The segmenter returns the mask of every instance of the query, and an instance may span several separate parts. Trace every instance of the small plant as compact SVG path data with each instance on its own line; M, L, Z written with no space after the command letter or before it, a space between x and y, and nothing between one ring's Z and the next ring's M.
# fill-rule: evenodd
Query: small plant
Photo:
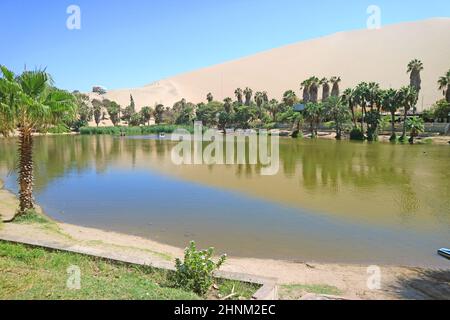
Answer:
M214 253L214 248L210 248L206 250L197 250L195 242L193 240L185 250L185 254L183 263L180 259L176 259L176 271L171 275L170 279L174 286L182 289L192 291L197 294L203 296L207 293L213 284L214 280L213 273L222 266L226 259L226 255L222 255L217 262L214 262L212 258Z

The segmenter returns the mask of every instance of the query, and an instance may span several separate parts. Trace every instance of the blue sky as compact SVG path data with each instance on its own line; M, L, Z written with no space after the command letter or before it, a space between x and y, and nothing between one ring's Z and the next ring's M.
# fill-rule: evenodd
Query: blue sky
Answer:
M105 85L108 89L141 86L165 77L234 59L272 48L341 31L366 28L366 8L373 3L381 8L383 25L407 21L450 16L450 0L369 0L323 0L319 1L303 0L103 0L0 0L0 62L18 72L22 71L26 63L28 68L45 67L53 76L58 86L71 90L89 90L93 84ZM70 30L66 29L67 7L73 3L81 8L81 30Z

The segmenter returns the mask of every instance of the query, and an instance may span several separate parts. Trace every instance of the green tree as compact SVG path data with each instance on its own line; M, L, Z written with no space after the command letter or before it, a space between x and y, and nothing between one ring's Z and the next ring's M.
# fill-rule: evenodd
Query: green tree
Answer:
M301 87L300 87L303 92L302 99L304 104L310 102L310 83L311 78L305 80L301 83Z
M328 98L330 95L330 87L329 83L330 83L328 79L324 77L320 80L320 84L322 87L322 102L325 102Z
M229 97L228 97L224 99L224 108L225 112L227 112L229 114L233 112L233 108L232 99Z
M285 92L284 91L283 98L283 102L286 106L293 107L296 102L297 104L298 100L298 99L294 91L293 90L289 90Z
M153 115L154 112L152 108L148 106L146 106L142 108L140 112L141 113L141 117L144 124L150 125L150 120Z
M253 90L248 87L246 87L246 88L243 93L244 93L245 99L245 104L246 106L250 106L252 100Z
M120 119L119 117L120 115L120 104L119 106L116 102L108 100L109 99L104 99L102 103L103 105L106 109L109 115L110 119L114 126L115 126L119 123Z
M196 120L198 121L202 121L203 124L208 127L213 126L217 124L217 114L223 109L223 105L219 103L216 103L212 102L210 103L197 105L196 112Z
M132 114L129 121L129 126L139 126L141 125L143 121L141 113L138 113L136 112Z
M445 98L448 103L450 103L450 69L445 75L439 78L438 82L439 90L442 90L444 98Z
M43 70L27 71L18 76L4 66L0 66L1 71L0 86L0 119L7 122L0 124L1 131L6 134L17 128L19 132L19 137L18 141L19 145L18 153L19 159L18 167L19 175L18 179L19 189L19 208L18 215L26 214L30 210L34 208L33 191L33 131L45 129L52 125L57 125L61 123L64 118L70 117L74 119L76 115L76 98L70 93L53 87L52 77Z
M318 93L320 80L317 77L313 76L315 77L311 77L309 81L309 101L313 103L317 103L318 101Z
M349 119L349 110L343 101L342 97L330 96L324 103L324 108L325 114L333 120L335 125L336 137L337 140L341 140L342 136L342 132L346 123Z
M381 101L382 109L383 111L388 112L390 113L391 117L391 134L390 141L396 141L397 137L396 138L395 125L395 113L397 112L398 108L402 101L398 101L398 95L397 90L393 89L388 89L383 92Z
M408 117L408 111L412 109L416 104L418 99L418 95L416 90L415 88L411 86L406 86L408 87L402 87L398 92L398 100L399 102L403 108L404 112L403 125L403 130L402 135L400 139L401 141L405 141L406 139L407 121Z
M332 83L332 87L331 96L333 96L338 97L340 94L340 89L339 85L341 81L341 78L336 76L334 76L330 79L331 85Z
M251 125L249 125L251 121L256 119L257 117L257 109L251 106L247 106L243 105L244 106L239 106L235 107L234 119L233 119L235 123L239 129L249 129Z
M351 88L347 88L343 93L343 97L342 95L343 100L345 103L349 108L351 112L352 119L353 125L355 128L357 126L357 122L355 112L355 104L356 106L355 99L355 91Z
M92 101L93 109L93 113L95 122L97 127L98 127L102 117L102 111L103 105L102 101L101 101L97 99L93 99Z
M420 60L416 59L414 59L408 63L407 69L407 73L411 74L410 75L410 86L414 88L416 92L416 93L418 97L421 90L421 72L424 68L423 64ZM415 114L415 112L417 102L418 98L412 108Z
M414 139L420 134L418 133L424 132L424 123L423 119L417 116L415 116L407 119L406 124L408 131L410 131L410 137L409 142L410 144L414 144Z
M322 120L323 114L323 104L321 103L315 103L311 102L306 104L304 112L305 118L305 119L310 125L311 138L316 138L318 134L318 127L320 124Z
M161 124L163 121L164 107L165 106L161 104L157 104L155 107L154 115L155 117L155 123L157 124Z
M243 103L243 92L241 88L237 88L234 93L235 93L236 98L239 105L242 105Z
M273 123L274 122L276 122L277 116L277 114L281 111L281 107L279 103L276 99L272 99L269 103L266 104L266 109L269 113L271 115Z

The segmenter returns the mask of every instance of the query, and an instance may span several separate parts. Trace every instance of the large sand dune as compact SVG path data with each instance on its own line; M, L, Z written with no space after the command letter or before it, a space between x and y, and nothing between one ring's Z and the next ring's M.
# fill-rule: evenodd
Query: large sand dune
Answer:
M141 88L112 90L104 96L126 106L132 93L138 107L160 103L169 106L183 98L196 103L204 101L208 92L212 92L216 100L221 100L227 96L234 97L235 88L251 87L254 91L265 90L272 97L280 99L284 91L290 89L295 90L300 96L300 82L313 75L320 77L342 76L341 88L353 86L362 81L377 81L384 87L399 87L409 83L409 77L406 72L406 64L415 57L423 61L425 69L422 73L422 90L418 105L419 110L427 108L442 96L436 84L439 77L450 69L450 18L438 18L429 20L386 26L379 30L363 30L343 32L313 40L298 43L275 49L237 60L179 75L147 85Z

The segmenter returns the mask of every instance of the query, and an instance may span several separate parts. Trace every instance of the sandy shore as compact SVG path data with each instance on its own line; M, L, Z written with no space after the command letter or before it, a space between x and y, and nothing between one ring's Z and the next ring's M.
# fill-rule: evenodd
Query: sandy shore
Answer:
M370 276L367 265L323 264L319 263L293 262L278 260L229 257L223 268L225 271L245 273L260 276L276 278L281 286L294 284L311 285L325 285L337 287L346 298L353 299L422 299L433 298L450 299L450 271L429 270L397 266L380 266L381 276L381 288L370 290L367 285ZM45 224L3 223L0 227L0 238L7 236L14 236L29 237L35 240L49 241L67 245L88 247L94 249L139 257L148 257L166 264L174 261L175 257L183 257L183 250L148 239L124 234L51 221ZM4 218L12 215L17 201L16 196L3 188L0 192L1 203L7 200L9 206L0 206L0 214Z

